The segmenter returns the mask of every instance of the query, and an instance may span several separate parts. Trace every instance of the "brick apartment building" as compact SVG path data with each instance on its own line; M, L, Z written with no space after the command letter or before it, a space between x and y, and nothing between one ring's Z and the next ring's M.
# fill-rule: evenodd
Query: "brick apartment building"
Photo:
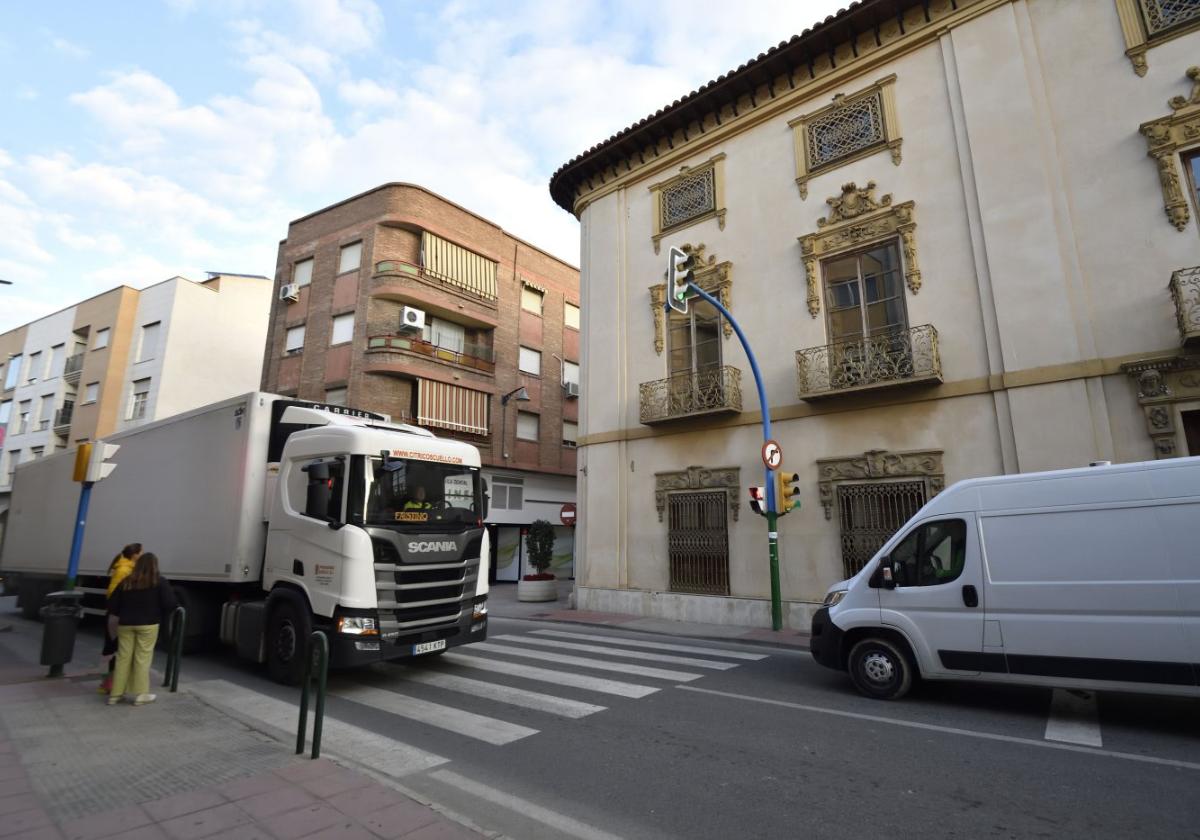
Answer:
M515 580L525 571L520 528L541 517L558 525L563 504L575 501L577 419L579 412L579 270L504 231L499 226L419 186L391 182L291 222L278 251L275 294L263 366L262 389L303 399L375 411L478 446L491 494L490 524L497 553L492 567L499 580ZM554 569L562 577L571 573L572 529L559 526Z

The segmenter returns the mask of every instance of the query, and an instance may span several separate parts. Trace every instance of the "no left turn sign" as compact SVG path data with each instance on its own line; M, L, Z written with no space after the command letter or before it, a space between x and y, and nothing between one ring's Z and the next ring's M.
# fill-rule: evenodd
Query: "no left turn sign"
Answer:
M763 444L761 453L763 462L766 467L771 470L775 470L781 465L783 455L781 446L774 440L768 440Z

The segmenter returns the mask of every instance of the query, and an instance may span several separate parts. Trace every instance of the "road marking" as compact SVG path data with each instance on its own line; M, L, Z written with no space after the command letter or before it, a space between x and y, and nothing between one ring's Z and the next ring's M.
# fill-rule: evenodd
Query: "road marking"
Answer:
M1100 749L1086 746L974 731L938 725L865 714L719 691L691 686L679 685L677 689L776 706L821 714L893 725L900 727L958 735L980 739L1050 749L1082 753L1191 770L1200 770L1200 763Z
M364 685L351 685L331 691L331 695L425 724L496 745L503 745L536 734L538 730L428 701L400 693Z
M1079 744L1097 748L1102 747L1102 738L1098 715L1097 695L1093 692L1077 692L1054 688L1044 738L1048 740Z
M621 637L597 634L579 633L547 629L532 631L533 634L571 639L612 642L617 642L623 646L701 654L752 661L757 661L767 658L767 654L756 654L697 646L663 643L629 639Z
M559 832L583 840L622 840L619 837L506 792L478 782L448 770L439 770L429 773L428 777L528 818L535 820L553 828Z
M490 642L481 642L472 645L472 649L563 664L571 665L644 677L682 682L686 682L701 678L704 675L619 663L614 663L589 658L564 655L537 650L529 650L495 644Z
M326 717L323 726L323 746L325 751L344 756L389 776L399 777L427 770L448 763L448 759L339 720ZM229 709L237 716L259 722L294 736L298 720L298 708L295 703L281 701L265 694L218 679L192 683L187 690L213 705ZM310 728L315 716L310 713Z
M403 673L403 680L430 685L443 689L463 693L487 700L521 707L569 718L580 718L605 710L604 706L577 701L481 680L477 680L442 672L408 668Z
M470 668L494 672L539 681L631 698L640 698L659 691L658 687L653 687L514 663L449 651L439 658L444 661ZM473 649L478 648L480 643L469 646Z
M634 659L718 670L727 670L738 667L736 663L717 662L688 657L623 650L613 647L575 643L553 639L545 639L512 634L489 637L493 639L524 644L547 646Z

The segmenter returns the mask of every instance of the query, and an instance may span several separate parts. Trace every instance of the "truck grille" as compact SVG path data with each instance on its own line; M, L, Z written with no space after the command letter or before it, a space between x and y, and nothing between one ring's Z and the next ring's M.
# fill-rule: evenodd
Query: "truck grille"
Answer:
M404 560L391 539L373 537L375 575L381 633L386 638L417 634L458 623L473 599L479 566L479 552L483 543L478 537L468 541L459 560L432 562Z

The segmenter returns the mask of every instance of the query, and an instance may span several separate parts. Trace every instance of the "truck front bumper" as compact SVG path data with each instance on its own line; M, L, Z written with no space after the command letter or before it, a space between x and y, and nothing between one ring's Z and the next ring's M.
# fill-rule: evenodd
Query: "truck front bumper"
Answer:
M475 606L475 610L464 610L464 615L455 624L402 635L398 638L388 639L375 635L369 636L345 634L334 632L330 634L330 661L338 668L351 668L378 662L404 659L428 655L413 653L416 646L445 641L444 650L463 645L487 640L487 616L485 602ZM475 613L482 606L485 613L479 618L475 618Z

